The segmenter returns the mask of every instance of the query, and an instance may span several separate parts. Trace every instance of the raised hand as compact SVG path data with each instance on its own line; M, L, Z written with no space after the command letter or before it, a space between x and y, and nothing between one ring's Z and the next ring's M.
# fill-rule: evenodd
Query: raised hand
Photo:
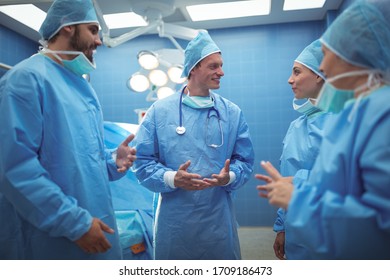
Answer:
M129 146L128 146L130 142L134 139L135 135L131 134L119 145L116 152L117 154L116 160L116 164L118 167L118 172L126 172L133 164L133 163L136 159L136 149Z
M259 185L256 187L259 192L259 196L268 199L270 204L287 209L294 187L292 183L293 177L282 177L275 167L269 162L262 161L261 165L270 176L259 174L255 174L255 178L265 181L267 184L263 185Z

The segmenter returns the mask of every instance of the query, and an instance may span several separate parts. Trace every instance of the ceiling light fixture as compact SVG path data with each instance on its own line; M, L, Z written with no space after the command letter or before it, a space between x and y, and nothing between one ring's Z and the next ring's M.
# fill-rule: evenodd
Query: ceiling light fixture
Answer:
M324 5L326 1L327 0L309 0L311 1L303 0L284 0L284 4L283 9L284 11L293 10L313 9L318 8L322 8Z
M271 0L252 0L250 1L238 1L206 4L187 6L186 8L188 13L193 21L201 21L221 19L234 18L253 16L266 15L270 13L271 4Z
M46 13L32 4L19 4L17 5L10 5L0 6L0 12L1 12L18 21L34 30L39 31L40 27L42 24L46 16Z
M125 13L121 13L109 14L103 16L105 21L109 27L110 29L114 29L131 27L135 27L146 26L147 22L139 15L133 12L129 12Z

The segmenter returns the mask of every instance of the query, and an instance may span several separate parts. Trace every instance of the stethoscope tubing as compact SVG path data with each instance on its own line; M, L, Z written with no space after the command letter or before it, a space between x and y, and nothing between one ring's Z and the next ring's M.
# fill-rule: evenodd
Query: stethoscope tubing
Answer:
M176 133L179 135L183 135L184 134L186 130L184 126L181 124L183 124L182 115L182 100L184 92L184 91L187 86L184 86L181 92L180 98L179 101L179 125L176 129Z
M185 127L183 125L183 120L182 103L183 95L185 90L187 86L184 86L182 90L181 91L179 102L179 125L176 129L176 133L179 135L183 135L186 131ZM220 121L220 115L217 109L216 109L214 105L213 107L209 108L207 116L207 119L209 119L212 111L215 111L216 115L217 116L221 132L222 134L222 129ZM222 136L223 138L223 135Z

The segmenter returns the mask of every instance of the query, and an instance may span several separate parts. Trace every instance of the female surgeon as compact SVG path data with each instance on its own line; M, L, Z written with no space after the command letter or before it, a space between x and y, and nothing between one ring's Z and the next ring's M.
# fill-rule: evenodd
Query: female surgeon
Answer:
M293 66L291 75L288 80L295 95L293 102L293 108L302 115L291 123L283 141L283 151L280 160L280 171L283 176L294 176L294 181L306 179L313 165L318 154L322 136L322 131L326 120L329 114L317 108L314 104L324 82L324 78L322 72L318 69L323 57L320 40L316 40L306 47L295 60ZM280 259L289 258L297 258L298 254L303 257L305 253L304 249L290 240L288 230L285 226L285 209L279 208L277 214L278 215L274 225L274 230L277 234L275 239L274 246L275 255ZM263 175L257 175L255 178L272 180ZM302 104L302 100L306 101Z
M283 178L269 162L262 162L263 168L267 171L274 181L265 185L257 187L262 197L267 197L270 203L288 209L286 222L288 226L290 236L310 253L310 258L317 259L390 259L390 104L389 100L390 94L390 6L386 0L366 1L356 2L343 12L329 27L321 39L324 56L320 68L327 78L317 101L319 107L325 110L336 112L333 118L327 121L319 154L307 181L294 185L290 180Z

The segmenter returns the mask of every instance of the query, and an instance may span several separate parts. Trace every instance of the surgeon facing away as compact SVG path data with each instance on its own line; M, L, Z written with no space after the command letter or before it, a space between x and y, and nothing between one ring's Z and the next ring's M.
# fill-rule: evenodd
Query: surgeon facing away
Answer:
M390 85L390 6L386 0L375 1L357 1L336 18L321 38L324 57L320 67L327 79L319 95L317 105L324 110L334 112L335 116L327 121L319 154L307 181L294 186L288 178L283 178L269 162L263 162L263 166L273 179L272 183L258 187L261 196L269 198L269 203L288 209L286 222L288 225L290 236L310 253L310 258L317 259L390 259Z
M240 108L211 90L220 88L220 80L223 75L221 51L206 31L201 31L186 47L183 76L188 77L188 83L180 92L155 102L148 111L136 135L135 142L138 160L133 164L136 175L142 185L160 195L156 211L154 239L155 259L241 259L240 248L233 200L234 192L245 184L250 177L253 169L254 153L248 127Z
M116 158L104 147L103 134L103 121L101 107L94 91L90 85L81 75L94 70L93 52L101 43L98 33L98 21L91 1L79 0L55 0L50 8L40 30L44 46L40 52L18 64L3 77L0 82L0 201L0 259L121 259L121 252L109 187L109 180L114 180L122 177L135 159L135 149L127 146L134 136L130 136L114 151Z
M295 60L293 66L291 75L288 80L294 93L293 109L302 114L291 123L283 141L283 150L280 159L280 171L282 176L294 176L294 184L298 180L305 180L308 176L318 154L321 142L323 130L326 120L330 117L330 113L324 112L315 106L315 102L324 83L324 78L323 74L319 69L323 56L320 40L315 40L302 51ZM285 209L279 208L277 212L277 217L273 229L277 233L274 244L275 255L280 259L289 258L293 259L300 258L306 258L306 254L305 249L296 244L290 237L288 229L285 225ZM259 174L256 178L270 181L273 179Z

